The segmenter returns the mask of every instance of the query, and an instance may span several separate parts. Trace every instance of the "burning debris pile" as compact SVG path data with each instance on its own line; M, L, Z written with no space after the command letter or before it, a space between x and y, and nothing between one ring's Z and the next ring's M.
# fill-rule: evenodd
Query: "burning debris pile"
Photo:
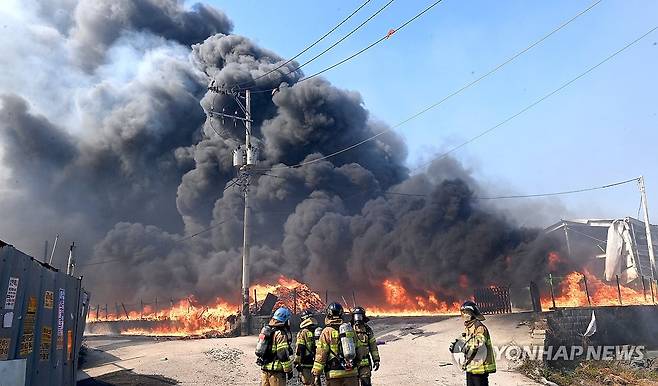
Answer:
M229 304L219 299L208 305L201 305L191 297L171 306L155 311L151 306L147 306L142 310L129 312L125 314L108 313L104 315L89 313L87 322L93 327L93 323L113 321L117 323L117 333L127 335L170 336L213 336L217 337L233 335L238 317L239 306Z
M262 308L267 294L271 294L277 297L277 301L272 308L285 307L294 312L299 312L306 310L322 311L325 307L325 303L319 294L310 289L308 285L299 282L295 280L280 276L277 285L255 285L251 287L251 291L254 295L256 302L251 304L251 311L254 315ZM259 293L264 297L258 298Z

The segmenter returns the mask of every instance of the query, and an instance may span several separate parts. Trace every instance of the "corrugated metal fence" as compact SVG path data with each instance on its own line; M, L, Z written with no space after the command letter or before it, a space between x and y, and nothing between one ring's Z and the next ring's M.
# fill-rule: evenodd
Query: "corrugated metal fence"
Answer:
M0 368L10 368L17 364L25 367L25 386L46 386L75 385L78 355L84 330L90 295L81 287L81 279L68 275L40 262L10 246L0 241L0 300L0 317L2 321L0 332ZM14 384L18 384L9 380L2 380Z

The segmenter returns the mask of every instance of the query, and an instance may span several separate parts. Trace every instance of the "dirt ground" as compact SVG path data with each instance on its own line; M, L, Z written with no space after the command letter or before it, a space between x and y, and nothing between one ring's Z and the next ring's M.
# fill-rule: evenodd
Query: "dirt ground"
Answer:
M78 386L133 385L258 385L259 370L255 363L255 337L189 340L173 340L160 338L111 336L86 337L87 360L79 374ZM452 362L448 347L450 342L461 333L463 327L459 318L383 318L373 322L373 326L381 343L379 347L382 360L381 369L373 375L373 385L465 385L464 375ZM487 322L494 344L515 343L522 344L531 342L529 327L522 322L529 317L523 314L490 316ZM518 373L508 369L508 363L498 363L498 372L490 377L491 384L500 386L531 385L537 384Z

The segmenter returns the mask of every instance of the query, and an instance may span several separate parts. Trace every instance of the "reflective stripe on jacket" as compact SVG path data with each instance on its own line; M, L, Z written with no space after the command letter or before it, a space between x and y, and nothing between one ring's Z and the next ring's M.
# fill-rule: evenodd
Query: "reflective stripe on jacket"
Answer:
M466 372L474 374L481 374L496 373L496 367L493 348L489 332L485 325L478 320L474 320L466 324L466 343L465 348L468 358L468 352L473 354L481 350L486 350L486 356L482 355L476 355L474 359L467 364Z
M373 330L366 324L357 323L353 326L356 334L357 366L360 367L371 366L370 359L371 357L373 362L379 362L380 360L378 349L375 336Z
M312 370L312 373L317 376L324 372L328 379L354 377L358 377L358 368L354 367L348 370L340 365L340 360L337 356L339 353L340 340L338 328L344 322L339 318L325 320L326 327L323 329L316 348L316 355ZM355 340L357 339L352 333L348 336Z
M315 344L314 332L308 329L304 328L297 333L296 346L296 354L294 362L304 367L310 368L313 366L316 349Z
M272 348L271 347L272 353L273 361L265 364L261 367L262 370L288 373L292 371L292 362L290 358L291 352L290 344L286 333L280 329L277 328L274 333L273 337ZM275 322L271 321L270 325L274 327L282 327Z

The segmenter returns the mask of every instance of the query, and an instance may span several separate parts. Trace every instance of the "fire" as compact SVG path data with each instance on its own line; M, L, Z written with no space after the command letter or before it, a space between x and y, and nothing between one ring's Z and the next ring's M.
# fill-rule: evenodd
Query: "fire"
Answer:
M277 296L278 300L273 309L280 307L286 307L295 313L305 310L311 310L322 311L325 305L319 294L311 290L309 286L281 275L278 279L278 285L255 285L251 287L252 294L258 297L252 305L252 311L257 311L261 306L265 297L268 293Z
M157 309L151 304L140 306L141 311L129 310L125 309L118 313L110 313L105 310L98 312L91 311L88 316L88 322L107 321L116 321L121 322L120 334L128 335L171 336L200 336L204 335L221 336L228 335L237 328L240 310L240 305L231 303L223 299L218 298L208 304L201 304L192 295L167 307L161 307ZM259 299L251 298L252 302L251 307L252 311L257 310L269 292L279 298L274 308L284 306L294 311L300 312L305 309L323 310L324 304L319 295L311 290L308 286L295 280L281 276L274 285L266 284L256 284L250 288L250 295L257 294Z
M207 305L201 305L190 297L161 310L156 310L152 305L146 305L141 312L132 310L127 314L114 314L100 315L103 321L122 321L121 334L128 335L173 336L190 336L210 334L218 335L227 334L235 328L239 307L238 305L230 304L219 298ZM95 316L93 312L88 315L89 322L95 321ZM148 323L148 329L142 326Z
M619 291L615 282L611 283L607 283L599 279L588 271L584 269L584 275L578 272L572 272L562 279L561 282L554 281L555 295L555 303L557 307L578 307L589 306L587 295L585 288L584 278L587 278L587 287L590 297L591 306L616 306L620 305L619 298L619 292L621 292L621 297L622 305L630 305L651 304L649 288L647 298L643 292L620 284ZM542 308L546 310L553 306L552 300L550 294L541 298Z
M381 316L418 316L457 313L459 312L459 303L455 302L451 303L440 300L436 294L430 291L425 291L424 295L411 296L398 279L386 279L382 284L382 289L387 300L387 306L380 306L374 305L367 308L370 314Z
M549 271L554 272L557 270L558 266L562 261L560 255L556 252L550 252L548 256L548 265Z
M89 313L88 319L90 323L101 321L117 321L121 334L132 335L167 336L227 336L236 330L239 318L240 306L219 298L206 305L200 303L192 296L174 303L173 300L169 307L156 307L152 304L140 306L140 311L124 309L118 313L109 313L104 310ZM459 303L442 301L437 294L430 291L413 295L407 290L399 279L389 279L382 282L381 288L386 301L386 305L371 305L366 307L370 315L391 316L418 316L457 313L459 309ZM279 298L273 308L284 306L297 313L309 309L322 312L325 306L320 295L305 284L281 275L274 284L261 283L253 285L250 289L250 297L252 301L250 308L253 314L259 311L268 293ZM460 279L460 284L467 285L467 278Z
M277 284L255 284L250 287L250 297L255 293L260 294L264 297L269 293L274 294L278 289L284 288L292 290L298 287L303 286L303 284L293 279L281 275L277 280Z

